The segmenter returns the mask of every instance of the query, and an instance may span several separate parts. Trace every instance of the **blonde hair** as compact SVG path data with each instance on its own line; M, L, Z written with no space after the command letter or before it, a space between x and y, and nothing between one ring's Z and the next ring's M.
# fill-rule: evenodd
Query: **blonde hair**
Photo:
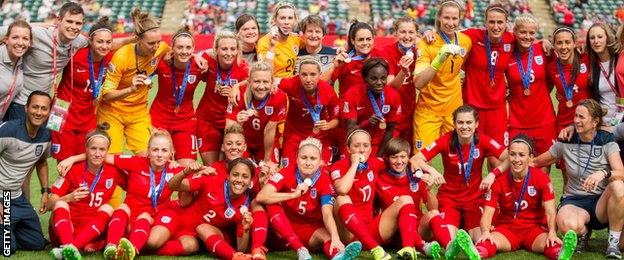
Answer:
M358 133L362 133L366 135L368 138L370 143L372 139L370 133L363 129L358 128L353 130L348 134L348 135L346 139L347 145L348 146L350 146L352 137L356 134Z
M236 58L234 62L237 64L240 64L240 61L242 52L241 43L239 38L234 32L227 30L220 30L216 35L215 33L213 47L208 53L208 55L218 61L217 52L218 47L219 49L219 42L223 39L233 39L236 41L237 49L237 54Z
M267 63L263 61L259 61L257 62L252 64L249 70L249 74L247 86L246 91L244 94L244 100L245 104L249 104L247 103L253 98L250 83L251 85L252 79L252 75L256 72L268 72L271 76L271 84L273 81L273 70L272 66Z
M226 135L233 134L239 134L244 136L244 130L242 126L238 124L234 124L224 129L224 138Z
M320 140L312 137L307 137L307 138L301 141L298 148L298 152L302 150L302 148L306 147L307 146L311 146L317 149L318 149L319 153L323 152L322 151L322 144Z
M280 1L275 5L274 10L271 15L271 17L269 21L269 27L273 25L277 16L279 11L283 9L292 9L294 13L294 17L296 22L298 20L297 15L297 9L292 3L284 1Z
M108 133L109 128L110 130L110 125L107 121L97 125L95 129L89 132L86 136L85 148L86 147L88 147L89 143L94 139L92 138L99 137L104 138L108 143L108 147L110 147L111 141L111 139Z
M527 24L533 24L537 25L537 29L539 30L539 24L536 19L533 15L526 13L524 13L517 16L516 17L514 21L514 29L517 29L519 26Z
M458 2L454 0L448 0L441 2L438 7L436 12L435 23L435 29L438 30L440 29L440 23L439 18L444 8L450 7L457 8L459 11L459 16L460 20L463 18L464 14L464 9L463 5Z
M160 128L156 128L154 127L151 132L150 139L149 137L148 143L148 147L150 147L152 143L153 140L157 138L164 138L168 140L172 153L172 158L175 153L175 149L174 147L172 138L170 134L167 130Z
M131 16L134 25L134 29L135 33L138 37L142 37L144 33L151 30L160 28L159 22L156 18L152 17L149 12L143 12L138 8L134 8L131 12L130 16Z

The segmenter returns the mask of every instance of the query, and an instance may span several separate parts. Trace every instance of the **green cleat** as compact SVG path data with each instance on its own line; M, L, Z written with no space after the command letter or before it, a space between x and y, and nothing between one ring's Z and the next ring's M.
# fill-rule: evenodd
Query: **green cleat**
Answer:
M441 251L442 249L440 245L437 241L434 241L430 242L426 242L424 247L423 250L425 254L426 255L431 257L435 260L438 260L442 259Z
M460 252L461 252L461 248L458 244L457 239L459 238L455 237L447 246L445 254L445 259L450 260L456 259Z
M133 260L136 256L136 251L133 245L129 240L125 238L121 238L119 242L118 248L118 252L122 252L121 253L117 255L121 255L120 259L125 260Z
M105 248L103 252L103 258L106 260L111 260L116 259L117 253L117 249L116 245L112 244L108 244Z
M416 250L412 247L403 247L402 249L397 252L398 256L398 259L405 260L413 260L417 259L417 254Z
M558 260L570 260L572 257L574 253L577 243L577 235L574 231L570 230L564 235L563 242L563 244L561 250L559 254Z
M462 229L460 229L457 234L456 237L457 243L466 254L470 260L480 260L481 258L478 251L475 246L470 236L467 232Z
M377 246L371 250L371 252L375 260L391 260L391 256L380 246Z
M332 259L333 260L349 260L356 259L359 254L361 253L362 245L359 241L355 241L345 246L344 250L341 251L336 254Z
M62 260L63 258L62 252L62 248L58 247L54 247L56 248L52 248L51 252L50 250L50 254L52 258L53 259L58 260Z
M63 246L62 253L63 259L70 260L82 260L82 257L79 251L74 245L70 244L64 247Z

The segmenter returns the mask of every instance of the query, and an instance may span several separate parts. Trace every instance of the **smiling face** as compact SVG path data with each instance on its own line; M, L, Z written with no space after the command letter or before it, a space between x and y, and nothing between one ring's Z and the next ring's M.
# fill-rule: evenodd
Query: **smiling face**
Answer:
M89 42L92 49L99 57L103 57L105 56L111 51L113 39L112 34L110 31L102 30L93 34L93 35Z
M352 40L357 55L365 54L369 54L372 49L373 45L373 35L371 31L367 29L359 29L355 34L355 36Z
M518 47L522 49L526 49L530 48L533 44L536 38L537 30L538 26L534 23L519 23L514 29L514 33Z
M238 32L238 37L246 44L250 44L255 45L258 40L259 36L259 30L257 25L255 21L253 20L249 20L241 27L240 28Z
M600 54L606 51L607 47L608 37L607 39L607 34L604 30L604 29L598 26L594 26L589 30L588 34L589 42L590 46L595 53Z
M250 75L249 82L254 99L260 100L264 99L270 92L273 81L272 71L253 71Z
M297 166L302 175L310 176L314 174L319 168L322 162L321 157L321 153L317 147L310 145L305 145L298 150L297 157Z
M489 36L493 39L500 39L505 31L506 29L507 18L505 14L500 12L496 10L491 10L487 13L487 17L485 22L486 26Z
M455 130L460 138L465 140L468 139L472 139L478 125L472 112L461 112L463 113L458 113L454 123Z
M220 39L217 43L216 52L217 58L220 64L225 65L232 65L236 59L239 51L238 46L237 39L228 37L229 38L224 38Z
M6 46L9 54L15 58L19 58L23 56L31 45L31 33L30 29L18 26L14 26L9 33L5 40Z
M416 28L415 24L411 22L403 22L398 25L396 32L396 36L400 44L404 47L411 47L415 45L418 39L418 31Z
M28 121L32 126L39 127L45 123L48 118L50 111L50 107L51 101L49 97L41 95L33 95L30 101L26 107L26 113Z
M364 79L368 88L374 93L380 93L384 90L383 89L387 82L387 71L384 67L380 66L376 66L374 67L368 71L368 73Z
M458 29L460 17L460 10L456 6L452 5L448 5L443 7L437 15L437 19L439 23L439 30L443 33L447 35L451 35Z
M223 141L221 150L224 154L227 160L233 160L243 156L244 151L246 151L246 144L245 139L243 135L238 133L230 133L225 135Z
M194 51L194 43L192 39L190 37L186 36L180 36L175 39L175 41L173 47L173 56L175 60L181 63L185 63L189 61L191 58Z
M324 34L323 33L323 29L317 25L315 24L308 24L306 27L305 31L303 31L303 38L305 42L305 45L313 49L317 48L321 46Z
M238 163L232 167L228 175L228 179L230 184L229 186L230 192L236 196L236 197L241 196L249 189L251 182L252 174L248 166L243 163Z
M173 154L173 146L170 139L165 136L155 136L150 139L148 150L148 158L150 159L150 163L153 168L161 168L165 166L168 161L172 158Z
M358 133L355 133L351 136L350 141L348 145L348 150L350 154L358 154L362 155L365 159L364 161L367 161L371 153L371 147L372 149L370 136L365 133L361 132L356 132Z
M566 61L570 62L574 56L575 41L572 33L568 31L561 31L554 36L554 44L555 50L558 56L562 61Z
M82 29L84 21L84 14L70 14L68 11L63 17L58 20L58 29L62 40L69 42L70 41L75 39L80 33Z
M94 166L98 166L102 165L107 154L109 147L109 142L106 138L97 136L92 138L87 144L86 149L86 154L87 160L90 164Z
M401 151L401 152L391 155L388 158L388 163L391 168L395 171L401 173L405 172L407 168L409 157L407 152L405 151Z
M528 145L522 142L512 142L509 147L509 158L511 166L511 172L515 175L524 174L528 168L530 161L533 156L530 153L530 149Z

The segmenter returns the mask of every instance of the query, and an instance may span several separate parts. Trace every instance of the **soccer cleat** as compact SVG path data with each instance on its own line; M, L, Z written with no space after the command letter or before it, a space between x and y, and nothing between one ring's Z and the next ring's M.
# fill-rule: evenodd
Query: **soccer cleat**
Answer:
M426 256L431 256L434 260L438 260L442 259L441 252L442 249L440 245L437 241L433 241L431 242L425 242L424 247L423 245L423 250Z
M50 250L50 254L52 258L53 259L58 260L62 260L63 258L62 252L62 248L58 247L54 247L56 248L52 248L51 252Z
M136 256L136 250L133 245L129 240L125 238L121 238L119 242L118 248L118 252L122 252L120 254L120 259L123 260L133 260Z
M558 260L570 260L574 252L577 245L577 237L576 233L572 230L568 230L564 236L563 240L563 244L561 249L559 253Z
M405 260L414 260L417 258L417 254L416 250L412 247L404 247L398 251L397 254L398 255L398 259Z
M349 260L356 259L359 254L361 253L362 245L359 241L354 241L345 246L344 250L341 251L336 254L332 259L333 260Z
M312 257L309 252L307 248L303 247L302 247L298 249L297 248L297 252L298 260L312 260Z
M63 246L62 253L63 259L70 260L82 260L82 257L79 251L74 245L70 244L64 247Z
M466 254L470 260L480 260L481 258L478 251L475 246L470 236L467 232L462 229L459 229L456 236L457 243L460 247Z
M103 252L103 258L106 260L112 260L117 258L117 247L113 244L108 244L105 248Z
M591 234L590 232L587 232L585 235L577 236L577 242L575 250L575 252L579 253L583 253L587 251L588 249L588 241Z
M622 254L618 247L608 246L605 253L605 258L610 259L622 259Z
M377 246L371 250L371 252L375 260L391 260L391 256L380 246Z
M251 260L252 258L253 257L249 254L246 254L241 252L237 252L233 254L232 260Z
M461 252L461 248L458 244L458 240L457 235L447 246L445 254L445 259L450 260L456 259L456 258L459 254Z
M266 260L266 254L268 251L268 249L266 247L262 246L263 247L258 247L253 249L251 254L253 260Z

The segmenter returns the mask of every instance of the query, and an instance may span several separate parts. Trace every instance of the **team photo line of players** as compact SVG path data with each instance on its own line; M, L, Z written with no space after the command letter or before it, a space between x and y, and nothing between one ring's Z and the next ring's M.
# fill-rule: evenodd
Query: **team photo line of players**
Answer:
M322 252L331 259L354 259L362 249L370 250L375 259L391 259L383 247L397 247L400 259L416 259L418 251L435 259L454 259L462 251L471 259L488 258L499 252L523 249L544 254L549 259L570 259L574 252L586 252L591 230L610 229L605 257L621 258L621 232L624 221L624 176L618 141L624 139L620 87L624 82L624 61L618 61L621 43L608 25L597 23L588 30L586 52L576 50L576 32L566 27L556 28L551 41L537 41L538 22L530 15L520 15L514 20L513 32L507 32L508 12L498 4L490 4L485 13L485 28L458 30L464 7L454 1L442 1L437 10L435 32L427 31L420 40L416 21L402 17L395 23L396 44L375 47L372 26L356 21L350 27L346 51L321 46L326 27L317 15L298 20L296 7L280 1L272 13L270 33L260 38L256 19L246 14L236 21L236 32L218 32L212 50L195 54L193 34L184 27L173 35L171 46L162 41L158 21L143 11L132 10L135 36L114 39L107 18L100 18L86 36L80 34L84 18L82 7L70 1L61 8L56 26L29 24L19 20L0 30L7 37L0 47L2 80L1 84L3 123L0 128L1 189L11 191L11 250L40 250L46 246L39 220L28 199L30 171L35 167L42 187L41 212L52 211L49 230L54 258L82 259L80 252L102 252L105 259L133 259L137 254L188 255L204 249L220 259L266 259L268 250L296 250L298 259L311 259L310 252ZM564 174L564 193L557 209L548 169L555 162ZM50 155L58 160L59 177L49 189L46 159ZM196 111L193 106L194 91L201 80L207 84ZM153 75L159 76L155 100L147 106ZM428 163L441 153L443 174ZM549 94L554 84L559 103L556 115ZM487 157L490 174L480 174ZM59 70L63 72L58 86L54 83ZM120 155L124 147L135 155ZM298 22L301 33L293 33ZM122 204L121 189L127 192ZM196 162L198 150L203 163Z

